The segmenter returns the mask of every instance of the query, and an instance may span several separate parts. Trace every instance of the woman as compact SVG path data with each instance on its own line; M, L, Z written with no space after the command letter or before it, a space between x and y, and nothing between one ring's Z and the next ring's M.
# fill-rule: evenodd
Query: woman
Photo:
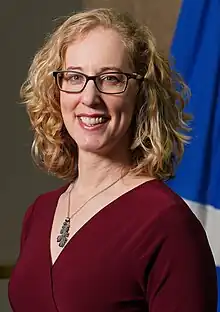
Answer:
M22 92L34 131L33 155L38 165L59 177L70 180L66 186L38 197L25 215L22 232L20 255L9 284L9 297L13 311L82 312L88 311L105 312L129 311L172 312L216 312L216 281L214 261L202 226L184 202L162 182L173 176L175 164L181 159L184 144L189 138L184 133L187 129L187 116L182 112L187 96L187 88L178 76L170 68L167 61L156 49L153 37L146 27L140 26L128 16L108 9L98 9L76 14L68 18L52 35L35 57L30 69L28 78L22 88Z

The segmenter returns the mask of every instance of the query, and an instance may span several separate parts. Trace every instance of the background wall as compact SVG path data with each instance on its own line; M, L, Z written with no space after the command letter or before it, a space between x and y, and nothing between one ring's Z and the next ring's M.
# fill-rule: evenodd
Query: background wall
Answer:
M155 36L156 37L159 48L167 53L171 42L177 19L180 7L182 0L165 0L167 1L159 0L82 0L83 7L90 8L107 7L111 7L126 11L130 13L134 16L140 21L146 23L148 25Z
M32 135L28 119L26 115L25 109L19 102L19 89L27 74L28 68L32 59L34 54L43 43L45 37L53 28L57 24L53 21L59 16L64 16L76 9L81 8L81 2L74 1L65 1L65 6L59 1L47 0L47 6L37 1L23 1L10 0L4 2L1 7L0 16L0 33L2 42L0 51L1 59L1 72L0 76L1 96L1 121L0 125L1 135L1 153L0 157L1 169L0 193L1 203L0 231L0 244L1 248L0 257L0 264L5 263L10 263L14 261L18 248L18 237L20 233L21 220L27 207L37 194L57 186L60 182L36 169L32 162L30 155L30 150Z
M45 1L11 0L1 2L0 19L0 29L1 43L0 56L1 62L0 85L1 92L0 115L1 119L0 126L1 141L0 150L1 177L0 184L0 196L1 202L0 207L0 270L2 265L14 263L19 249L19 244L21 224L24 213L28 206L34 199L39 194L53 188L57 187L62 182L50 177L36 169L32 162L30 155L30 149L32 137L28 120L24 107L18 104L19 100L19 89L26 76L32 58L37 49L42 45L45 35L52 30L55 25L54 19L60 16L64 16L75 10L80 9L82 5L80 0L69 0L61 1L49 0ZM0 280L0 311L5 312L10 311L7 298L7 286L8 280Z
M63 1L47 0L45 5L43 1L9 0L1 2L0 23L1 47L0 51L1 63L0 86L1 90L1 117L0 128L1 138L0 157L1 169L0 192L1 203L0 226L0 266L14 263L18 253L21 225L22 219L25 211L34 198L41 193L61 185L62 181L57 180L41 172L33 165L30 154L32 135L24 107L18 104L19 100L19 89L27 74L28 67L35 52L42 44L46 35L52 30L55 25L54 19L60 16L64 16L75 10L83 8L114 7L131 13L140 20L147 23L156 37L160 49L168 52L180 5L180 0L168 0L164 1L158 0L77 0L73 1L67 0ZM7 300L7 280L0 280L0 311L5 312L9 311Z

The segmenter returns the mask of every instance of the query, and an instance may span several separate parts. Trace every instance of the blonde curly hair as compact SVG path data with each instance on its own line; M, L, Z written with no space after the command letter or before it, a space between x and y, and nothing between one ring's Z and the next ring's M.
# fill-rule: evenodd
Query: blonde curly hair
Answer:
M116 30L121 36L123 42L127 48L135 72L145 77L138 95L134 117L131 125L132 137L130 149L133 161L131 171L138 175L148 175L162 179L168 179L174 175L176 165L183 155L184 145L189 139L188 133L189 129L187 122L191 118L182 111L189 97L189 90L179 75L174 71L166 58L157 50L154 37L146 26L139 25L135 20L126 14L118 12L112 9L101 8L82 12L74 14L65 20L54 32L35 56L29 70L28 76L21 88L21 96L26 106L34 132L34 139L32 147L32 155L35 161L40 167L57 176L72 181L76 178L78 173L77 148L76 144L68 133L64 125L61 113L59 99L59 91L52 74L54 70L62 69L64 63L65 53L68 45L77 39L87 35L91 30L99 26Z

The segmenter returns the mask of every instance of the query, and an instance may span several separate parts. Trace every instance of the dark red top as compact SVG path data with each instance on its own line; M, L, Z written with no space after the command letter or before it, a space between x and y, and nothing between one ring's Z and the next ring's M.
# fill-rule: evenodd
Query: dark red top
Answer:
M216 272L214 261L203 227L185 203L165 185L161 182L155 180L143 184L116 199L99 212L76 233L63 250L54 265L52 266L50 254L50 234L54 213L59 196L65 191L66 187L40 196L28 210L24 219L22 235L21 252L9 284L9 299L14 312L123 312L216 312L217 291Z

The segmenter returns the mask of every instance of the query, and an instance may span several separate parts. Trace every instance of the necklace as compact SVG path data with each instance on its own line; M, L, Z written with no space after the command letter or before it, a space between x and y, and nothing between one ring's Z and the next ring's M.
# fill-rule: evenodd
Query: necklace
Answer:
M68 205L67 216L64 221L62 227L60 231L60 233L57 237L57 242L59 246L59 247L63 248L66 244L68 241L70 226L70 221L86 204L100 194L111 187L124 177L127 173L121 176L116 180L109 185L104 188L95 194L90 197L90 198L86 200L86 202L82 205L70 216L70 197L73 186L72 187L68 193Z

